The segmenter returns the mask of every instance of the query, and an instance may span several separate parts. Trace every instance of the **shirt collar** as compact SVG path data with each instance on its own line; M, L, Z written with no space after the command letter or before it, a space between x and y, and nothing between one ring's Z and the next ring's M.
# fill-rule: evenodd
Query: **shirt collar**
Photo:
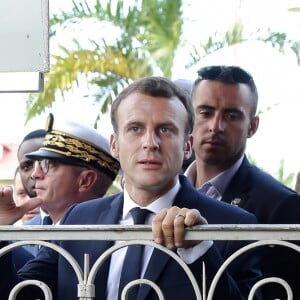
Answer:
M215 177L208 181L212 182L211 183L217 190L222 196L230 182L242 163L244 156L241 157L241 158L234 163L231 167L219 174Z
M154 201L150 204L148 206L144 207L155 214L156 214L161 210L165 208L168 208L172 206L176 195L178 192L180 188L180 184L179 179L177 179L176 184L166 193ZM127 218L128 214L131 209L135 207L139 207L130 197L126 189L126 186L124 186L124 196L123 215L123 219Z
M228 185L235 174L241 165L244 158L244 154L240 159L235 162L231 167L214 177L205 183L203 185L209 182L218 192L221 196L223 195ZM196 177L196 161L195 159L189 166L184 174L193 184L195 187Z
M194 160L194 161L190 163L190 164L184 173L184 174L189 180L193 185L195 188L196 178L196 171L197 173L196 164L196 160Z

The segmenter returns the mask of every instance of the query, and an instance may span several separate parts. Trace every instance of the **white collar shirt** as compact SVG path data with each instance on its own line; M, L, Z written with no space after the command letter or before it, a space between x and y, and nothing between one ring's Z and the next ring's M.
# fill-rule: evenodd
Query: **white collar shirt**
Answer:
M112 254L108 278L107 287L107 300L113 300L118 299L118 295L119 283L124 259L126 254L127 246L117 251ZM144 208L149 210L152 213L149 213L146 219L145 224L151 224L154 215L163 209L168 208L172 206L176 195L180 188L180 184L178 180L176 185L170 190L165 194L157 199L149 205ZM126 183L124 189L124 200L122 218L119 222L120 225L133 225L134 223L130 213L128 212L135 207L139 207L135 203L130 197L126 189ZM141 276L143 276L154 248L145 245L142 266ZM120 240L115 243L121 242Z
M107 285L107 300L113 300L117 299L118 295L119 284L123 263L127 248L125 247L112 254ZM150 211L154 213L149 215L146 220L145 224L151 224L154 215L156 214L164 208L168 208L172 206L176 195L181 187L178 179L176 185L167 193L156 200L146 207ZM206 240L193 247L188 249L178 248L177 251L178 255L182 258L185 263L190 264L192 263L206 253L213 244L212 240ZM122 218L118 223L122 225L133 225L133 220L129 212L131 208L138 206L134 204L126 190L126 186L125 184L124 193L124 204ZM153 248L149 246L145 246L141 275L143 278L152 253L153 252Z
M229 168L208 181L203 184L199 189L198 187L198 191L202 192L205 186L209 185L209 187L204 193L208 196L215 199L220 200L221 200L222 197L231 180L241 165L243 160L244 156L243 156L238 160ZM196 172L197 174L196 165L196 161L193 161L184 174L195 187L196 179Z

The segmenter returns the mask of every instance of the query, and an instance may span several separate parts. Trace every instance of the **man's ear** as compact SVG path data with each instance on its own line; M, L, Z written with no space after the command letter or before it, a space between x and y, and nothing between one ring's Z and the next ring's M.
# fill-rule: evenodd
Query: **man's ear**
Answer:
M193 139L192 135L189 135L185 142L184 147L184 160L186 160L190 158L192 154L192 151Z
M255 116L251 119L248 130L248 134L247 137L250 138L255 134L258 128L259 124L259 117L257 116Z
M119 150L117 137L116 133L112 133L114 134L111 134L110 139L110 150L111 154L114 158L119 159Z
M80 192L84 192L88 191L92 189L98 177L98 175L96 171L92 169L86 169L81 172L78 183L79 189Z

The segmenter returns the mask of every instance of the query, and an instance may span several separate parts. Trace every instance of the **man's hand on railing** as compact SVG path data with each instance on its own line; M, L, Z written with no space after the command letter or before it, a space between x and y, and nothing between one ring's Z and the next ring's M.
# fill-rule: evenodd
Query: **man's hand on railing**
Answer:
M185 241L185 227L189 227L195 225L208 224L206 219L202 216L198 210L194 209L180 208L175 206L168 209L164 209L157 214L154 218L152 222L152 226L153 238L156 243L164 245L169 249L178 248L189 248L194 246L201 241Z
M41 205L42 200L38 198L32 198L20 206L16 206L15 202L13 198L13 191L12 187L8 186L0 186L0 225L8 225L12 224L21 218L26 212L31 210Z

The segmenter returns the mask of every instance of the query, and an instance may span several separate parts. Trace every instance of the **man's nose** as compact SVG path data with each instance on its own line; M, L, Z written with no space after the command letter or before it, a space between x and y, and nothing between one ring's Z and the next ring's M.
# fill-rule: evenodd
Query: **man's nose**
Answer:
M209 130L209 131L214 132L224 132L225 128L225 123L221 115L216 114L210 121Z
M40 178L44 176L44 174L40 166L39 161L35 161L33 165L33 170L31 174L31 178L34 179Z
M146 149L151 150L155 150L159 148L159 139L154 131L148 131L145 135L143 143L143 148Z

